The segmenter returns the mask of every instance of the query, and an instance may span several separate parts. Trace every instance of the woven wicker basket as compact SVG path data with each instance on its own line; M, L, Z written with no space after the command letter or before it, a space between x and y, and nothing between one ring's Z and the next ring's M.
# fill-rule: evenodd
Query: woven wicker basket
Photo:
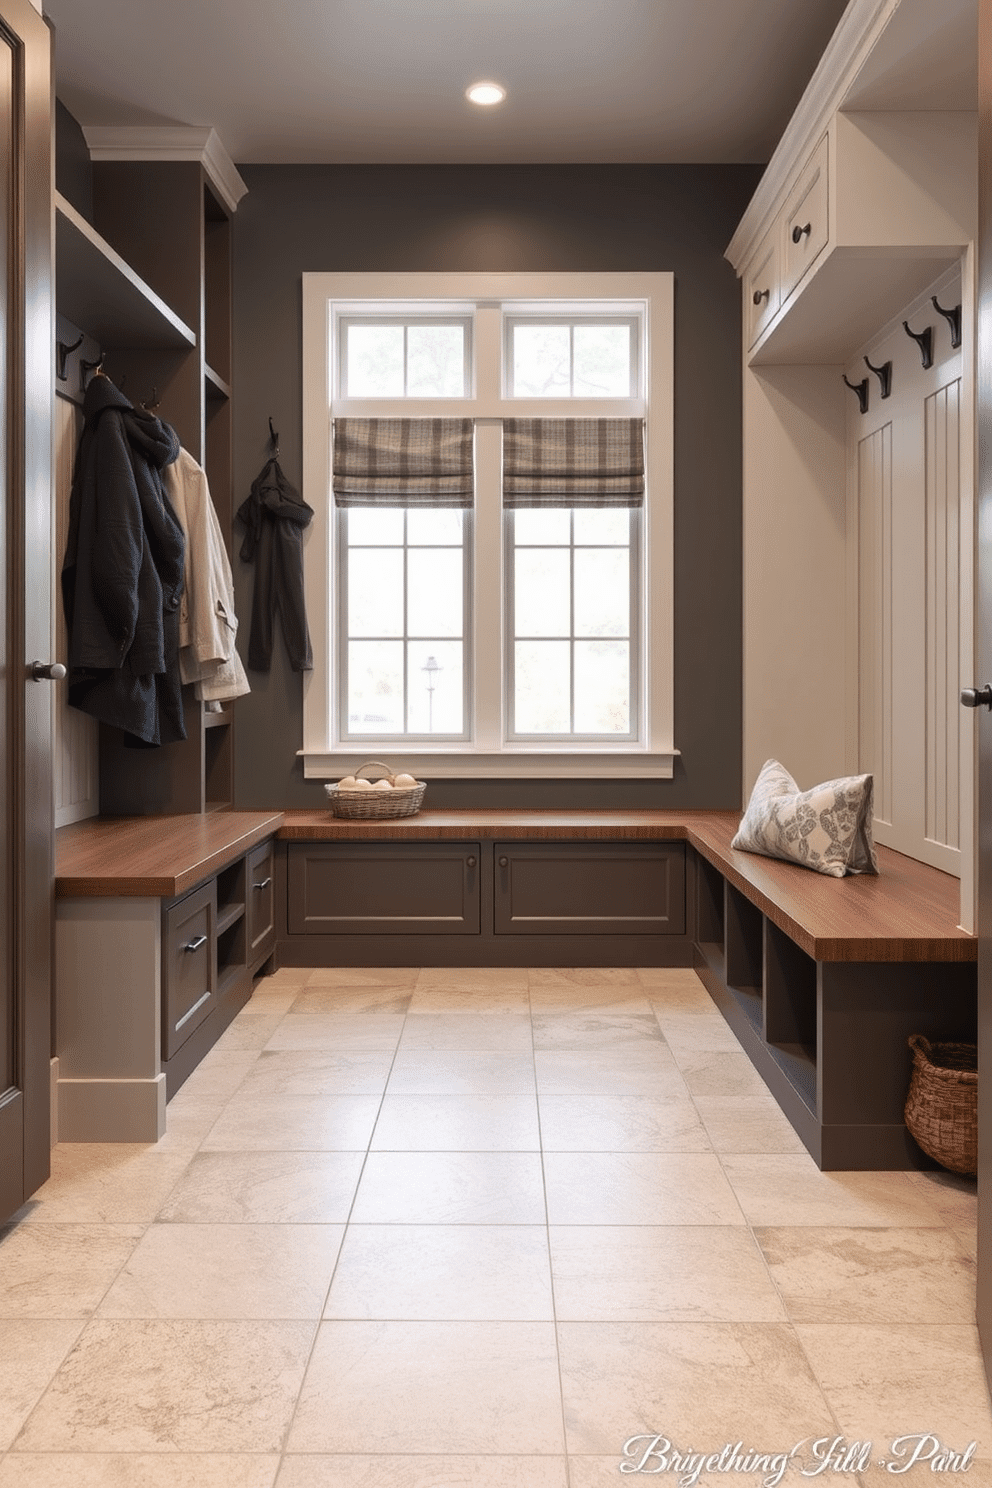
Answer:
M395 788L388 791L341 790L337 784L324 785L333 815L340 818L364 820L385 820L396 819L414 814L420 809L426 789L426 782L418 782L415 786ZM377 771L377 778L388 778L391 783L394 777L385 765L377 761L369 761L355 772L356 778L370 771Z
M975 1175L977 1170L977 1046L964 1043L932 1043L921 1035L913 1035L907 1040L913 1053L913 1067L905 1111L906 1126L923 1151L950 1170L962 1174Z

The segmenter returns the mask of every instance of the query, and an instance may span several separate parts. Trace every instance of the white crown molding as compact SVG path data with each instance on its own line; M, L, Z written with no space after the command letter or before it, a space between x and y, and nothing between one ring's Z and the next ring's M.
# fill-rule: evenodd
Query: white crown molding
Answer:
M84 126L83 131L92 161L142 160L147 161L199 161L228 208L233 212L248 188L213 127L172 125L168 126Z
M750 257L773 220L796 173L826 131L830 121L841 105L901 0L853 0L842 17L761 178L745 214L724 254L741 276Z

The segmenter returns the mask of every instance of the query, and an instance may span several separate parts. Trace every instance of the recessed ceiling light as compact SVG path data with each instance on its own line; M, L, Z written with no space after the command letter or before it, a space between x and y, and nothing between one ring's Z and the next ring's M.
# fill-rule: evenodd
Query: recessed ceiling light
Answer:
M466 91L467 98L475 104L483 106L490 106L502 102L506 96L506 90L501 85L491 82L480 82L469 87Z

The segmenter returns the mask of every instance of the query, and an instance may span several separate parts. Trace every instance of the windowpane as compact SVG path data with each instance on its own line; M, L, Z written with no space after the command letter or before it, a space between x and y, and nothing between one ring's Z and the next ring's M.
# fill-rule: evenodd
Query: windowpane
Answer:
M626 641L576 641L574 649L575 681L575 729L577 733L596 734L627 734L630 728L629 645Z
M412 508L407 511L407 538L410 545L461 545L463 538L463 512L457 509L433 510Z
M513 392L515 396L548 397L569 396L571 392L570 345L570 327L566 325L515 325L512 330L513 354Z
M464 327L460 325L411 324L408 329L407 395L425 397L463 397L466 391L465 386Z
M463 728L463 649L461 641L430 641L410 642L408 649L408 695L407 728L410 733L459 734Z
M570 729L570 643L566 641L524 641L515 643L515 695L514 699L515 731L520 734L568 734Z
M589 508L574 510L574 539L576 544L600 546L610 544L627 545L630 540L630 517L628 509Z
M570 534L569 510L558 508L523 508L515 510L513 515L515 540L518 545L537 544L568 544Z
M630 397L632 390L630 384L630 327L626 325L575 325L574 330L574 395L580 397Z
M568 549L518 549L515 554L514 633L518 636L568 636L570 632L570 566Z
M347 707L349 732L360 734L398 734L404 732L403 711L403 671L404 643L400 641L351 641L348 647L348 690Z
M403 549L353 549L349 552L348 575L348 634L353 637L388 636L402 636L404 632L403 619Z
M463 606L463 562L461 549L433 549L409 549L407 557L407 631L410 636L461 637Z
M628 637L630 622L629 565L629 550L616 548L596 549L576 549L574 560L575 567L574 625L576 636Z
M348 543L355 545L403 544L403 511L398 508L371 508L355 507L346 509L347 533Z
M404 333L402 325L371 325L352 324L347 327L347 392L349 397L402 397L404 393Z

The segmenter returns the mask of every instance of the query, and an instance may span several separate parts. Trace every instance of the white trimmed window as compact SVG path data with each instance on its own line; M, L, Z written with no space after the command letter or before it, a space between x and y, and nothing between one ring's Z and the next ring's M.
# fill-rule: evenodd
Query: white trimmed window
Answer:
M335 778L371 757L433 776L671 776L674 757L672 707L672 275L306 274L304 278L304 495L316 513L304 543L305 584L315 666L304 682L304 769L308 778ZM630 430L631 457L644 473L615 477ZM430 438L443 457L436 470L423 453ZM411 427L423 447L406 459ZM414 477L392 483L387 472L403 469Z

